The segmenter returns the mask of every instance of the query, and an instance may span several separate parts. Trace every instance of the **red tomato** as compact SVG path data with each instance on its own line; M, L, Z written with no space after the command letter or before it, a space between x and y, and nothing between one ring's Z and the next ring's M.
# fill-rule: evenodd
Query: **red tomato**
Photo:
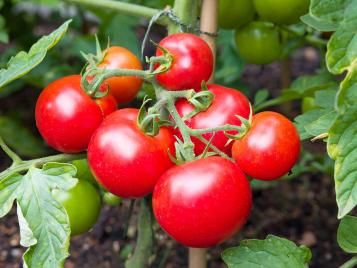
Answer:
M279 113L267 111L256 114L253 118L251 128L245 136L240 140L236 140L233 145L232 150L233 157L241 169L248 175L256 179L263 180L274 180L279 178L288 172L298 160L300 149L300 142L299 135L293 123L288 119Z
M176 240L186 246L191 247L210 247L222 242L241 229L249 216L252 204L251 190L248 182L245 176L235 163L220 157L208 157L181 165L173 167L163 174L156 185L153 194L153 208L154 214L158 222L165 231Z
M107 96L100 100L97 100L100 104L90 98L81 88L80 82L81 78L80 75L72 75L58 79L47 86L41 93L37 101L35 115L37 128L46 142L51 146L57 150L66 153L75 153L86 150L90 139L93 133L103 120L103 117L116 109L115 101L112 96Z
M173 165L168 155L169 149L173 154L174 139L171 132L168 128L161 128L158 135L153 137L147 135L137 126L136 121L138 113L138 109L121 109L108 116L94 134L88 147L88 159L91 170L99 183L110 192L121 197L130 198L136 198L144 196L151 193L158 179L167 169Z
M98 66L99 68L110 69L122 68L129 69L133 69L142 70L142 66L140 61L132 52L127 49L123 47L116 46L113 46L104 51L105 56ZM105 82L109 87L111 94L113 94L119 104L123 103L128 102L134 99L142 84L142 79L138 77L130 76L123 76L121 77L112 77L105 80Z
M206 81L210 78L213 68L213 55L211 49L205 41L196 35L187 33L176 33L168 36L160 41L159 45L169 51L173 58L172 64L169 70L156 76L158 82L168 90L173 90L194 89L199 90L201 87L201 81ZM161 49L157 48L156 53L157 57L162 55Z
M250 112L250 106L249 101L242 93L237 90L210 83L207 88L214 94L214 99L210 107L205 111L199 113L193 117L185 121L188 126L194 129L203 128L208 128L221 126L226 124L239 125L241 124L240 120L235 116L238 115L248 119ZM217 131L212 141L212 144L225 153L230 155L232 145L231 143L226 146L228 140L223 131ZM181 99L176 102L176 107L181 117L190 113L195 108L185 99ZM192 137L195 147L195 155L201 154L204 151L205 145L195 137ZM212 136L212 132L203 135L208 141ZM181 137L179 130L175 128L175 135Z

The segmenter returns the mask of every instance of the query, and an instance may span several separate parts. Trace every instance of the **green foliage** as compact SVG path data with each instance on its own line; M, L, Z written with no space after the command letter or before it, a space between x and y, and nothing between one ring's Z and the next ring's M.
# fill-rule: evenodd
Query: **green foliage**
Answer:
M228 266L228 268L258 268L263 267L286 268L286 267L293 268L302 268L307 267L312 255L310 250L305 246L298 247L292 242L286 239L271 235L268 235L265 240L250 239L241 241L239 246L227 249L221 254L224 261Z
M48 151L44 143L28 129L19 121L11 117L5 116L0 116L0 135L8 145L16 151L19 155L29 157L36 157L43 156Z
M20 244L29 248L24 255L24 267L62 267L64 260L68 255L70 229L67 215L65 210L53 197L51 193L53 189L67 190L75 186L77 180L73 178L77 170L71 164L56 163L47 163L40 169L32 166L24 176L16 173L8 176L0 181L0 217L5 216L10 210L16 199L20 227L21 239Z
M352 253L357 253L357 217L347 215L342 219L338 228L337 236L337 240L339 245L345 252Z
M31 47L28 53L23 51L12 57L8 63L7 68L0 69L0 92L3 90L4 86L8 84L12 81L22 76L30 71L38 65L43 60L46 55L47 51L53 47L62 37L67 30L70 20L63 24L56 30L49 35L43 37L36 43Z

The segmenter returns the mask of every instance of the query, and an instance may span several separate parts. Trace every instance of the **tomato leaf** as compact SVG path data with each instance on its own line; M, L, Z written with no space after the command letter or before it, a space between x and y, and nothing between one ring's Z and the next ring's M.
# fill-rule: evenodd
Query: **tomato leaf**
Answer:
M46 36L44 36L31 47L28 53L21 51L15 56L11 58L7 65L7 68L0 69L0 93L4 88L4 86L8 84L14 80L24 75L40 64L46 55L47 51L57 44L67 30L69 24L72 20L68 20L57 29L50 34Z
M343 114L339 115L329 131L327 147L328 153L331 158L335 160L335 170L334 172L336 196L338 208L338 218L342 218L352 210L357 205L357 165L356 167L357 159L357 141L356 137L357 129L357 106L354 106Z
M355 0L312 0L310 6L310 18L306 19L306 16L303 20L305 23L307 20L309 25L319 30L319 26L322 24L326 25L323 27L328 27L327 31L335 31L339 27L342 22L344 18L346 8Z
M64 260L68 255L69 240L70 234L69 220L65 210L52 196L51 190L58 189L67 190L75 186L77 180L73 178L76 172L75 167L69 164L59 163L47 163L40 169L32 166L25 175L15 174L6 177L0 181L0 216L2 217L7 214L16 200L17 204L21 238L21 246L29 247L23 256L24 262L24 267L63 267Z
M338 228L337 237L337 241L339 245L345 252L352 253L357 253L357 217L347 215L342 219Z
M266 239L264 240L253 239L241 241L239 246L227 249L222 254L222 258L229 268L255 268L266 267L283 268L287 267L292 268L302 268L307 267L312 255L310 250L305 246L298 247L292 242L286 239L271 235L268 235Z

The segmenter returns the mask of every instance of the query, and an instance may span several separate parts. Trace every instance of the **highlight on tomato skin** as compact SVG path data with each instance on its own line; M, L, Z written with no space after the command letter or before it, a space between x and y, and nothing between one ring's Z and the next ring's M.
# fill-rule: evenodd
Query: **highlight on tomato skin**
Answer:
M288 173L298 160L301 146L300 142L300 138L297 130L293 123L286 117L278 113L269 111L257 113L253 116L251 128L243 138L234 142L232 149L232 155L235 160L244 173L258 180L276 180Z
M170 129L166 127L162 127L157 135L152 137L144 133L137 124L136 120L138 113L138 109L130 108L118 110L107 117L96 131L92 137L88 147L88 160L90 168L98 182L100 184L111 193L124 198L138 198L143 197L151 193L158 179L173 163L170 159L168 154L169 150L174 156L174 138Z
M246 177L236 164L226 159L215 156L200 159L177 166L171 168L164 173L156 184L153 194L153 209L155 217L162 228L173 238L180 243L188 247L206 248L214 246L224 241L233 235L243 227L249 216L252 204L252 196L250 186Z
M48 145L61 152L66 153L77 153L86 150L91 137L102 121L105 115L113 112L116 108L116 103L110 95L96 101L86 94L81 85L81 75L70 75L58 79L49 84L41 93L36 103L35 113L36 125L41 135Z
M156 51L156 56L162 56L164 52L159 48L162 47L170 53L173 59L170 69L163 73L156 75L157 81L168 90L174 90L172 91L190 89L200 90L202 81L207 81L210 77L213 70L214 58L211 49L203 39L193 34L187 33L176 33L166 37L159 42L159 46Z
M251 106L247 97L239 91L235 89L216 84L208 84L207 86L208 90L214 94L214 98L210 107L205 111L203 111L190 118L185 121L186 125L194 129L218 127L227 124L240 126L241 122L237 115L247 119L249 118ZM213 134L214 136L211 143L219 149L228 155L231 155L231 151L232 143L227 144L229 138L225 135L223 131L217 131L215 134L211 133L206 133L202 135L207 140L211 140ZM177 110L181 117L187 115L194 110L194 106L185 99L179 99L175 105ZM196 156L200 154L205 150L206 145L195 137L192 137L192 141L195 146L194 148ZM182 137L181 134L177 128L174 128L174 134L178 137ZM231 131L230 134L236 134L238 133Z

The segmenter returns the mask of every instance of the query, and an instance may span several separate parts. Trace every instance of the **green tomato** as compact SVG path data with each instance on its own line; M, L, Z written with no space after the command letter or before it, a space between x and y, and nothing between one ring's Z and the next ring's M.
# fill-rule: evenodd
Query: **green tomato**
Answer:
M101 201L100 196L96 188L92 184L85 180L78 180L78 183L71 190L65 191L57 189L53 190L53 195L56 200L63 205L68 215L71 229L71 235L73 236L81 234L91 229L96 222L98 218L100 212L101 206Z
M314 98L312 97L304 97L302 101L301 108L302 108L302 112L305 113L309 111L317 108L317 106Z
M109 192L104 192L103 197L103 201L108 205L113 206L117 206L121 203L122 199L122 198L113 194Z
M278 29L272 24L267 22L259 21L254 21L242 28L237 30L235 38L236 44L238 50L240 55L246 62L256 64L267 64L279 59L282 52L282 45L280 39L280 35Z
M82 180L86 180L97 185L97 183L93 175L90 170L87 159L79 159L77 160L73 160L72 163L77 169L76 177L82 179Z
M290 24L297 23L300 17L308 12L309 5L311 0L254 0L255 9L260 17L264 20L272 22L278 24Z
M254 6L252 0L219 0L219 6L218 21L219 27L227 29L232 29L240 27L248 23L254 19L255 11Z

